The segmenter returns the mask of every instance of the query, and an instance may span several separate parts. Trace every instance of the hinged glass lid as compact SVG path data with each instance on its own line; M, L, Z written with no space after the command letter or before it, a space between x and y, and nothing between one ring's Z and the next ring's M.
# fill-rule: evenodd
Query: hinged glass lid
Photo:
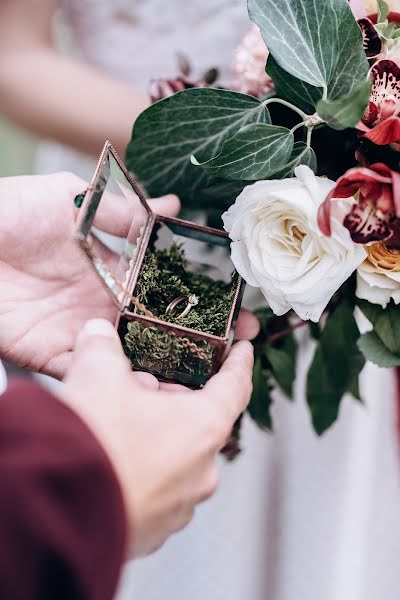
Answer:
M110 143L106 142L90 185L86 192L84 202L80 210L75 233L75 238L90 261L93 267L112 296L114 301L121 310L127 300L125 292L130 272L133 268L143 234L152 212L140 187L126 169Z

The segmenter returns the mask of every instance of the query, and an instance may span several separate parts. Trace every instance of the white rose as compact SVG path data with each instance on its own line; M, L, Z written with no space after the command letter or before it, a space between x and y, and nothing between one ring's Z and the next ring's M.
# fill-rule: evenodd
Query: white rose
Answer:
M232 207L223 215L224 225L232 240L231 249L232 260L237 270L250 285L260 288L275 314L281 315L292 309L304 320L310 319L317 322L332 296L365 259L366 253L364 247L353 242L348 231L341 223L355 199L336 200L332 205L332 237L325 237L319 229L317 222L318 208L336 184L328 179L316 177L309 167L299 166L295 172L296 177L289 179L257 182L243 190Z
M366 247L368 257L359 267L357 273L357 284L356 295L361 299L365 299L372 303L381 305L384 309L392 298L396 304L400 304L400 251L396 249L386 247L384 243L376 243Z

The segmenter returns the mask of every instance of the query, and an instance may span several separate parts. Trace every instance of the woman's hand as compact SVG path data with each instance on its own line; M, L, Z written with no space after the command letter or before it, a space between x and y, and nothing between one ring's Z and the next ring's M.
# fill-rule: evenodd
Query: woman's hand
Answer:
M188 524L193 515L196 505L213 494L218 486L218 474L215 463L215 456L226 443L236 419L245 409L250 398L253 360L252 346L246 341L236 344L219 372L199 392L178 386L162 386L151 375L131 372L130 364L123 353L119 339L111 324L103 320L95 320L86 324L78 338L72 364L62 389L63 398L82 418L92 430L108 454L118 477L125 501L131 544L128 552L138 556L147 554L155 550L174 532Z
M0 356L15 364L59 378L63 377L70 362L77 335L85 322L91 318L105 318L114 323L116 312L109 295L102 286L73 240L73 234L77 212L73 201L75 196L85 190L88 184L71 173L59 173L55 175L6 178L0 180ZM100 213L95 224L104 231L112 233L128 229L134 214L143 209L138 202L121 202L120 198L114 197L111 202L103 201ZM168 216L176 216L179 210L179 201L174 195L151 201L154 212ZM243 312L237 326L238 337L251 339L258 333L258 321L249 313Z
M69 172L45 176L0 178L0 356L17 365L62 378L70 361L77 334L87 319L101 317L114 322L116 314L115 309L108 294L103 288L79 249L73 240L73 234L77 212L73 201L75 196L87 188L87 183ZM112 203L103 205L99 225L104 231L115 232L118 228L123 229L129 225L135 211L141 210L140 204L118 203L116 197ZM152 201L153 211L175 217L179 210L179 200L174 196L167 196L161 199Z

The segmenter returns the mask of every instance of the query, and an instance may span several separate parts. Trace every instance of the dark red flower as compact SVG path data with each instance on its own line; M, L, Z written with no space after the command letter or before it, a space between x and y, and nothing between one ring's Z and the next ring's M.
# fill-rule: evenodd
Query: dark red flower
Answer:
M150 98L153 103L164 98L171 96L176 93L187 89L208 87L214 84L219 75L218 70L214 68L209 69L199 80L195 81L190 80L188 77L191 71L189 64L186 69L182 69L183 73L175 78L165 78L151 79L148 90Z
M365 126L366 133L362 136L379 145L386 145L400 140L400 120L398 116L400 112L400 68L394 61L385 59L377 62L371 70L372 87L370 100L362 118L362 121Z
M380 36L371 19L367 18L362 18L357 21L361 29L363 36L363 44L366 55L369 58L373 58L379 55L382 50L382 41Z
M400 174L381 163L377 163L368 168L361 167L350 169L338 180L335 187L321 206L319 210L318 221L321 230L326 236L331 236L331 203L336 199L357 196L357 200L344 220L344 225L350 232L353 241L363 244L376 241L384 241L389 246L397 248L400 242L399 238L400 196Z

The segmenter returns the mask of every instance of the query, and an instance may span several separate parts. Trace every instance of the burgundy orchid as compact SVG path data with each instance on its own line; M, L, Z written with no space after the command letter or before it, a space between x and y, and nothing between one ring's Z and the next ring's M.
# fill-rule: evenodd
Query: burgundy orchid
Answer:
M379 55L382 50L382 41L380 36L371 19L367 18L363 18L358 20L358 25L360 26L363 36L363 44L364 48L367 58L373 58Z
M380 145L384 145L400 141L400 119L398 115L400 114L400 68L394 61L385 59L377 62L371 70L372 89L369 103L365 111L359 128L365 131L364 137L376 144Z
M393 171L383 163L377 163L368 168L355 168L351 169L338 179L335 187L321 206L319 210L318 221L321 230L326 236L331 236L331 204L335 199L352 197L358 194L358 199L344 220L344 225L349 231L354 242L363 244L379 241L385 241L386 245L398 248L400 244L399 229L400 205L400 173Z

